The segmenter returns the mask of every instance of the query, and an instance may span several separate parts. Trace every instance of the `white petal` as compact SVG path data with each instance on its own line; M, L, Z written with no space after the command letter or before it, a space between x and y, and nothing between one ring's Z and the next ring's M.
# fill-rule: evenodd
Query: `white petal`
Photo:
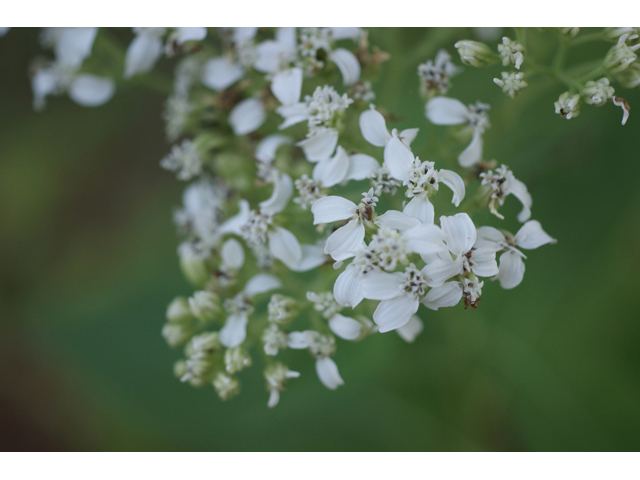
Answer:
M309 347L307 340L307 336L303 332L297 331L293 331L288 334L288 347L292 349L305 349Z
M441 286L450 278L461 273L463 264L462 257L459 257L454 260L443 260L439 259L431 262L424 267L422 271L426 278L427 284L431 287L437 287Z
M421 222L427 224L434 224L434 215L435 215L433 206L426 196L424 197L415 197L403 208L403 213L409 216L417 219Z
M338 133L336 130L328 128L321 128L316 130L316 133L312 136L304 140L297 143L297 145L303 149L306 159L311 162L316 162L330 158L336 147L338 140Z
M522 211L518 215L517 219L521 222L525 222L530 218L531 214L532 198L527 189L526 185L522 181L512 178L506 181L503 185L503 191L507 194L512 194L522 203L523 207Z
M148 72L152 69L162 53L163 49L163 44L161 39L152 35L138 34L132 41L127 50L125 61L125 68L124 77L129 78L135 75Z
M473 247L477 237L476 228L467 213L459 213L453 216L441 216L440 221L442 230L445 235L448 248L454 255L458 255L466 253Z
M490 247L485 247L473 250L470 260L471 264L471 269L475 275L482 277L492 277L498 273L498 266L495 258L496 250Z
M355 319L338 314L336 314L328 322L330 328L334 334L343 339L352 341L358 339L362 332L362 324Z
M394 129L392 137L386 144L384 152L384 162L388 169L391 176L399 180L404 181L407 172L414 162L414 156L409 148L399 139L395 130Z
M630 109L630 107L626 101L626 100L616 96L612 96L612 100L613 104L622 108L623 112L623 117L621 123L623 125L625 125L629 117Z
M281 227L277 227L275 230L268 233L269 243L269 250L274 257L280 260L289 267L297 265L302 260L302 250L300 244L294 234L287 230Z
M365 229L363 224L359 221L355 219L349 222L332 233L327 239L325 245L324 252L330 255L336 261L344 260L353 256L362 246L365 234Z
M284 144L291 144L294 140L290 137L279 134L272 134L264 138L256 147L255 158L261 162L270 163L275 159L276 153L279 147Z
M438 180L443 183L452 190L453 194L452 202L457 208L461 202L465 196L465 187L464 182L460 176L456 173L452 171L443 169L438 171Z
M423 323L421 319L416 315L412 315L407 323L403 326L396 329L396 331L400 337L408 343L414 342L416 338L423 330Z
M433 123L437 125L455 125L465 123L468 118L468 108L462 103L456 99L439 96L433 98L427 102L425 112L428 119Z
M422 223L419 219L401 212L393 210L389 210L383 214L377 217L375 223L381 226L398 230L402 232L409 229L417 226Z
M282 285L278 278L269 274L262 273L254 276L245 283L244 293L250 297L253 297L259 294L267 292L281 287Z
M333 290L334 298L339 305L346 306L350 306L354 308L363 300L364 296L362 289L361 281L356 269L353 265L349 265L338 277L335 282Z
M296 54L296 50L289 45L271 40L267 40L256 46L256 60L254 64L254 68L259 71L265 73L274 72L287 65L295 59Z
M238 64L232 63L225 57L220 57L209 60L205 63L203 68L202 83L206 86L217 91L226 89L235 83L243 77L245 73L244 69Z
M462 298L463 290L461 285L458 281L445 282L442 286L430 289L422 301L424 305L433 310L437 310L439 308L456 306Z
M280 394L278 390L277 389L274 389L270 390L270 393L267 406L270 408L276 407L279 402Z
M336 363L329 357L316 359L316 371L319 378L326 387L333 390L344 384L344 382L340 375Z
M274 215L282 211L286 206L293 193L293 183L289 175L285 173L281 173L277 178L277 180L274 185L274 190L272 195L269 199L259 203L261 211L270 215Z
M175 41L179 44L189 41L200 41L206 38L207 33L207 29L204 27L178 27L177 30L178 35Z
M401 132L400 132L399 136L403 143L409 147L413 141L416 137L419 131L419 128L412 128L410 129L406 129Z
M470 143L461 153L458 158L459 164L463 167L467 168L477 163L482 159L483 149L483 139L481 130L476 128Z
M325 223L329 223L337 221L349 219L355 215L357 208L356 204L342 197L336 196L328 196L317 200L311 207L311 211L314 216L314 225Z
M228 348L233 348L238 346L243 343L246 338L246 327L248 322L248 318L246 314L239 314L237 315L229 315L226 320L225 324L220 331L219 334L220 341L222 345Z
M285 45L293 49L297 48L296 37L296 27L280 27L276 29L274 37L277 42Z
M350 180L362 180L367 178L372 173L377 170L380 166L377 160L370 156L365 154L355 154L350 156L349 169L346 178Z
M75 68L80 67L84 60L90 55L92 48L98 29L93 27L83 28L62 28L56 42L55 51L57 60L64 65Z
M323 187L330 187L340 183L346 178L350 165L350 158L344 149L339 146L334 156L327 160L319 161L314 168L312 178Z
M500 281L501 286L506 289L514 288L520 284L523 278L525 267L522 257L512 250L508 250L500 256L500 261L499 272L496 278Z
M90 107L102 105L111 99L115 92L115 82L111 79L88 74L80 74L75 77L69 88L69 94L70 98L80 105Z
M266 114L263 106L261 102L254 98L248 98L237 104L232 110L229 115L229 122L236 136L245 135L253 132L256 130L263 124L266 119Z
M328 260L324 252L324 247L320 245L301 245L302 253L302 258L297 264L289 266L290 270L300 272L311 270L323 264Z
M227 268L238 270L243 266L245 258L244 250L239 242L233 238L227 240L223 245L221 249L221 256L223 265Z
M339 69L342 75L344 85L353 85L360 78L361 68L358 60L353 53L343 48L337 48L329 55L329 59L333 61Z
M407 247L412 251L421 255L437 255L446 252L448 253L447 248L444 243L444 234L440 228L431 224L420 224L404 232L404 236L407 242Z
M548 243L555 243L558 241L549 236L542 228L540 223L534 219L525 223L515 235L515 242L518 247L529 249L534 249Z
M290 105L282 105L276 108L276 112L286 120L278 127L281 131L282 130L301 122L308 120L308 111L305 103L301 102Z
M477 237L476 241L474 245L475 248L486 248L484 247L493 248L496 252L502 248L500 244L506 242L505 236L500 231L493 227L488 226L485 226L477 228Z
M239 212L219 226L216 232L219 236L228 233L232 233L237 235L241 234L240 228L249 221L250 211L249 203L245 200L241 200L238 202L239 208Z
M302 69L298 68L292 68L280 72L274 76L271 85L271 90L273 94L280 103L284 105L291 105L297 103L300 99L303 77Z
M359 122L360 128L363 136L366 141L375 146L384 147L391 137L387 129L385 120L382 114L372 108L366 110L360 115Z
M419 301L412 296L405 295L401 295L389 300L384 300L380 302L373 315L373 320L379 327L379 332L384 333L399 328L407 324L412 316L417 312L419 305Z
M371 271L362 276L361 282L364 295L365 298L375 300L388 300L394 298L403 293L403 289L404 275L399 272L390 273L379 271Z

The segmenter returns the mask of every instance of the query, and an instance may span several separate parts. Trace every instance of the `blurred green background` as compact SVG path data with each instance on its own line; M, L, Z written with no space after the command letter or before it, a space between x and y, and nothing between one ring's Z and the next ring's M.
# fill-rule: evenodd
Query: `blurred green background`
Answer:
M448 94L468 103L478 100L492 104L491 128L485 136L485 156L509 164L534 197L533 215L559 243L528 252L524 282L514 290L502 291L497 283L487 282L479 309L421 310L426 329L414 344L407 345L394 333L375 335L356 345L340 341L335 359L346 384L333 393L319 383L311 360L290 366L303 373L283 395L279 407L269 410L261 370L255 367L240 374L244 391L232 401L220 402L212 388L197 390L175 380L171 366L181 353L168 348L160 334L166 305L177 294L189 295L192 290L179 271L171 209L180 204L183 185L157 164L169 149L161 119L164 96L137 87L120 88L114 99L100 109L81 108L64 97L50 99L45 112L34 113L28 75L30 60L42 53L35 29L13 29L0 42L0 282L0 450L640 450L640 317L637 312L640 221L639 119L633 113L640 100L638 91L618 91L633 106L629 123L621 128L621 110L609 104L599 109L584 106L578 119L567 121L554 114L553 103L564 89L559 85L534 80L521 96L511 101L490 80L501 71L498 66L483 70L467 67ZM370 41L393 55L375 86L378 105L406 115L398 127L419 126L428 136L436 128L425 120L415 68L443 46L454 54L453 42L471 35L470 29L371 29ZM556 42L540 33L540 56L552 55ZM575 51L576 59L600 53L587 46ZM517 201L508 198L505 212L517 213Z

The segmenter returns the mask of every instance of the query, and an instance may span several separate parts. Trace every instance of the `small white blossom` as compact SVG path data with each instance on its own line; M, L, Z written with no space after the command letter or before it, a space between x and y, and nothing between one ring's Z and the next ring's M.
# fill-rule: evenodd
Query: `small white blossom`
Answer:
M589 81L585 83L585 87L582 91L586 103L597 106L601 106L611 99L615 91L610 85L609 78L604 77L596 81Z
M578 116L580 112L580 95L578 94L573 95L569 92L564 92L554 104L555 108L555 113L560 115L564 117L569 120L570 119Z
M201 174L203 166L201 157L196 147L192 141L187 139L183 141L181 145L174 145L170 154L163 158L160 163L161 167L167 170L176 172L177 179L185 181L189 180Z
M436 93L440 95L445 95L449 88L451 87L450 78L455 75L461 72L462 68L454 65L451 61L451 57L446 50L442 49L438 51L434 60L430 60L418 66L418 75L422 80L427 91Z
M513 65L517 69L519 69L523 62L524 58L523 54L524 48L519 42L512 40L505 36L502 39L502 44L498 44L498 51L499 51L503 66Z
M271 408L275 407L279 402L280 392L284 390L288 379L292 378L296 378L300 376L299 372L289 370L288 367L281 363L278 362L265 368L264 374L267 384L267 389L270 393L268 403L268 407Z
M505 197L511 194L517 198L522 203L523 209L518 215L518 220L523 223L530 218L531 214L532 199L524 183L515 178L512 171L505 165L496 169L495 173L491 170L480 174L480 178L482 178L481 185L488 185L492 192L489 206L491 213L499 218L504 219L502 215L498 213L495 203L497 201L499 205L503 205Z
M525 88L529 85L527 83L524 79L524 73L520 72L501 72L501 79L495 78L493 80L495 84L501 87L503 92L513 98Z
M335 300L331 292L316 293L314 292L306 292L306 298L314 304L314 309L322 314L324 318L329 319L342 310L342 308Z

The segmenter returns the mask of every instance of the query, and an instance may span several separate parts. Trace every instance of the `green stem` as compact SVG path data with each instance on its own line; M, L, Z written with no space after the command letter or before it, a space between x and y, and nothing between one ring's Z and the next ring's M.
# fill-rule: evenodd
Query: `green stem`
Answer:
M601 32L596 32L576 37L577 38L570 39L571 46L575 46L594 41L601 40L604 38L602 30Z

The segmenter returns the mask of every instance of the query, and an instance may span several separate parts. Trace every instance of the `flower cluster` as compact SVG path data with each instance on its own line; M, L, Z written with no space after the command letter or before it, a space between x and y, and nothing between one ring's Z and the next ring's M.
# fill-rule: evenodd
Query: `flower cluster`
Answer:
M177 251L182 272L195 289L189 297L179 296L170 303L162 333L169 346L183 348L184 357L175 364L174 372L181 381L196 387L210 386L224 401L239 393L241 372L255 364L262 364L269 408L277 405L290 380L301 375L287 364L299 357L290 350L305 350L314 359L317 376L326 387L334 390L345 383L335 360L344 344L394 330L405 341L414 342L431 310L461 305L475 308L494 279L505 289L515 288L523 280L525 251L554 241L531 216L532 200L526 187L507 166L485 160L483 137L489 128L489 105L479 102L468 105L445 95L451 86L451 78L462 71L444 50L418 67L427 120L451 130L455 154L436 156L413 147L420 128L393 129L394 116L373 104L375 78L386 55L368 43L367 32L359 28L271 29L139 28L123 57L122 78L148 75L163 56L178 58L165 113L167 137L176 144L159 164L187 183L182 206L173 215L181 240ZM81 104L103 104L114 91L110 79L89 79L79 70L96 37L97 29L57 29L46 32L46 44L54 48L57 58L34 73L35 106L41 107L46 96L66 91ZM504 66L524 67L524 45L505 37L497 55L478 42L464 41L457 44L465 64L480 66L500 57ZM504 220L498 210L510 193L523 204L517 219L522 225L514 234L504 227L476 226L471 216L483 209ZM616 99L607 81L585 85L592 105ZM503 75L503 89L513 95L524 86L520 73ZM576 103L567 97L559 108L572 112Z

